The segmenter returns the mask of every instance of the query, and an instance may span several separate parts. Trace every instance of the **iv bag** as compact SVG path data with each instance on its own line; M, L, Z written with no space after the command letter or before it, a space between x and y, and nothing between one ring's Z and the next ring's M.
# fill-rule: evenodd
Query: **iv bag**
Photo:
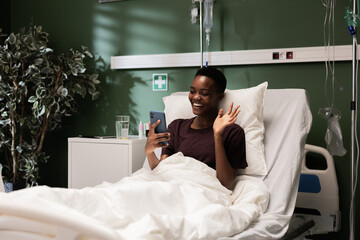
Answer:
M204 4L205 10L204 22L203 25L206 31L206 32L210 32L211 29L213 25L213 0L205 0Z
M331 108L327 108L321 109L319 110L319 114L327 120L328 125L325 136L325 141L327 145L327 149L332 156L343 156L345 155L347 151L346 150L343 146L343 141L342 134L339 122L341 115L340 111L333 107Z
M331 117L328 121L328 126L325 137L325 141L327 144L327 148L330 154L334 156L334 155L339 156L343 156L345 155L347 151L346 150L343 146L342 132L341 131L339 121L340 120L335 117Z

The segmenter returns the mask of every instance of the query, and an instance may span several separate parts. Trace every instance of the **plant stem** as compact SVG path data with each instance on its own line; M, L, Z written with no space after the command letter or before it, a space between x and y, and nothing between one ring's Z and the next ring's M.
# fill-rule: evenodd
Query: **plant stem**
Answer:
M40 154L43 144L45 136L48 126L48 122L51 115L52 114L50 114L52 110L52 106L49 107L49 112L48 116L45 116L43 125L42 129L40 133L41 133L40 141L35 156L37 156ZM54 97L56 93L58 88L58 84L60 80L62 71L62 69L61 67L58 73L55 85L53 89L52 96L53 97Z
M14 109L12 104L10 102L10 109L11 127L11 133L12 137L11 146L11 154L13 161L13 180L12 178L13 183L15 183L17 176L16 171L17 173L17 162L15 150L15 139L16 127ZM10 71L15 88L14 91L14 95L16 96L18 89L18 83L16 82L16 78L13 73L11 66L12 66L12 61L10 61L10 67L11 71Z
M24 110L25 106L24 101L24 96L25 95L21 94L21 116L20 120L23 119L24 115ZM21 146L22 144L23 138L23 134L24 124L20 126L19 143L18 145ZM22 60L22 80L24 80L24 63ZM21 154L19 151L17 157L17 162L19 162L21 155Z
M12 80L15 87L14 93L16 96L18 89L19 86L16 80L16 76L14 76L14 74L12 70L12 62L10 59L9 68L10 66L10 71Z
M5 153L5 157L7 165L7 166L11 166L12 164L11 163L11 159L10 161L9 157L8 153L9 154L7 147L4 152ZM11 181L10 177L8 180L9 181ZM4 175L3 173L2 175Z
M40 142L39 143L38 148L35 154L36 158L40 153L43 145L44 140L48 125L48 120L50 116L49 114L49 117L45 117L44 120L43 126L41 132ZM51 110L51 106L49 110L50 112Z
M17 176L16 171L17 173L17 162L15 152L15 136L16 128L15 123L14 110L12 104L10 104L10 108L11 126L11 132L12 138L11 149L11 153L13 161L13 183L15 183Z
M20 127L19 142L18 146L21 146L22 145L23 137L23 133L24 125L21 125ZM21 95L21 120L24 116L24 97L25 96ZM22 153L18 152L17 159L17 161L19 161L21 154Z

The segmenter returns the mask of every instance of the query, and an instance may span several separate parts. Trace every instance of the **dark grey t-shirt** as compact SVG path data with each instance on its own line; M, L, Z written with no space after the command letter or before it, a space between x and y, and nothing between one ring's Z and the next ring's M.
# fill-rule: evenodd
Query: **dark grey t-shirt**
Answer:
M215 146L213 132L213 128L211 127L203 129L192 129L190 126L194 119L194 118L190 119L178 119L173 121L168 127L168 131L170 134L169 146L162 149L162 154L171 155L178 152L182 152L186 156L192 157L206 164L216 170L215 151ZM223 135L223 141L227 158L231 166L235 169L243 169L247 167L245 145L245 134L243 129L238 124L233 124L225 128Z

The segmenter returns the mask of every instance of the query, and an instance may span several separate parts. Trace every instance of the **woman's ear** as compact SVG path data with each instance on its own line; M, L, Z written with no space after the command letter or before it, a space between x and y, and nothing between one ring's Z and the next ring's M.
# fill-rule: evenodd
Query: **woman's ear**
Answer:
M218 98L219 102L224 98L224 93L220 93L219 96L219 100Z

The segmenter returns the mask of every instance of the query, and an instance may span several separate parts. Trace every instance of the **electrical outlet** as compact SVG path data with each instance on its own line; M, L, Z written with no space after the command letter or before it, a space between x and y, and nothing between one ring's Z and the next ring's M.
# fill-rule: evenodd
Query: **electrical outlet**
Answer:
M293 52L294 51L287 51L286 54L286 59L293 59L293 55L294 57Z
M273 52L273 60L279 60L280 56L279 52Z

